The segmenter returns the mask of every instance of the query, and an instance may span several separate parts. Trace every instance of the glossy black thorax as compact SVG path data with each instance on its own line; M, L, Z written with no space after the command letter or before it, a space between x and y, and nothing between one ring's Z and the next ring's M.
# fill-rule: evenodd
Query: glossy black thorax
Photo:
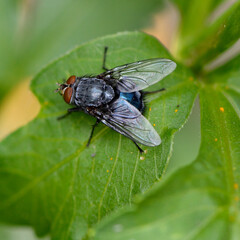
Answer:
M76 82L73 87L74 89L74 93L72 101L72 105L73 104L80 107L99 107L103 105L105 105L112 101L116 94L113 88L103 80L95 77L85 77L81 78L78 78Z
M78 77L76 82L73 84L74 93L72 97L71 103L82 108L91 107L101 107L105 106L109 104L116 99L121 98L127 101L135 107L141 112L144 110L143 95L141 91L139 91L128 93L124 92L120 92L104 80L96 77Z

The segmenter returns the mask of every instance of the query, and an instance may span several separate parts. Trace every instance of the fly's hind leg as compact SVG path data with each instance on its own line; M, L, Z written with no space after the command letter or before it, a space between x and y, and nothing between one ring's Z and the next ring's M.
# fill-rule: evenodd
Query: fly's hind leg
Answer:
M95 124L92 126L92 130L90 136L88 140L87 147L90 145L91 139L92 139L95 127L101 122L99 121L101 120L97 119Z
M58 117L57 120L61 120L68 116L73 112L77 112L82 110L82 109L78 107L76 108L72 108L67 110L67 113L63 115Z
M103 63L102 68L106 71L110 70L106 67L105 63L106 65L106 60L108 47L106 45L104 49Z
M136 142L132 140L140 152L141 155L144 151L143 152L142 148L140 148L140 147Z
M155 91L146 91L142 92L144 96L145 95L154 94L159 92L164 91L167 89L163 88Z

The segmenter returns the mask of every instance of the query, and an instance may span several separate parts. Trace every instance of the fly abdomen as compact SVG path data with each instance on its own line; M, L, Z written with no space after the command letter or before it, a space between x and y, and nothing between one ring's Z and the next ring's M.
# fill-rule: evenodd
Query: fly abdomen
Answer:
M81 78L78 83L76 87L75 98L75 105L83 107L87 106L91 106L98 107L102 105L106 104L112 100L116 94L111 86L106 84L104 80L96 78Z
M124 99L134 106L135 107L142 113L144 110L144 105L142 93L139 91L135 91L137 92L128 93L120 92L120 98Z

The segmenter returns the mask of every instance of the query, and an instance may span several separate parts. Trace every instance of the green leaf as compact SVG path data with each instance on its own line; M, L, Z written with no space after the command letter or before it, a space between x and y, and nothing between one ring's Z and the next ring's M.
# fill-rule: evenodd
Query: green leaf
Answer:
M224 0L210 0L206 1L192 0L191 3L188 1L176 0L172 0L172 2L176 5L180 12L181 16L181 20L179 30L178 47L180 52L182 51L181 50L186 48L192 41L196 40L197 36L203 32L208 25L209 23L208 19L211 14Z
M183 50L184 53L182 55L183 58L187 59L187 63L192 66L196 69L200 70L208 63L216 58L222 53L231 47L240 37L240 2L237 2L213 24L206 28L204 32L195 39L192 43L188 43Z
M129 208L104 221L97 226L96 234L93 230L91 236L97 234L94 240L141 239L150 239L179 240L185 239L192 240L223 239L234 240L240 238L239 193L240 177L239 179L240 141L240 93L239 88L232 89L226 88L227 84L231 84L238 81L239 87L239 56L228 64L212 73L211 78L215 74L216 79L220 82L215 81L210 84L201 84L200 97L201 119L201 145L198 157L192 164L176 172L155 187L149 194ZM219 79L224 71L225 84Z
M47 1L49 0L33 1L14 0L10 1L0 1L0 28L1 32L0 45L0 100L4 97L7 92L14 87L17 82L35 74L51 60L56 58L75 46L94 38L119 31L132 30L138 29L144 27L150 15L155 9L163 7L163 1L155 0L145 1L141 1L141 5L137 0L130 1L126 0L118 1L105 0L101 1L95 0L90 1L86 0L77 1L75 0L57 0Z
M162 143L158 148L144 147L147 151L142 161L135 146L131 141L103 125L98 126L90 147L86 149L86 143L95 119L83 113L76 113L61 121L55 119L66 111L69 107L60 96L54 93L56 82L68 77L73 74L80 75L101 73L104 46L108 46L107 67L111 68L123 64L143 59L159 57L172 59L165 48L154 38L145 34L137 32L128 33L126 32L98 39L83 45L51 64L41 72L32 82L32 89L42 105L41 111L36 119L26 126L7 137L0 145L0 181L2 188L0 192L0 220L8 223L30 225L35 229L38 235L50 233L53 239L80 239L85 235L88 228L95 224L104 216L116 209L132 202L132 198L137 194L146 192L151 186L161 178L171 153L174 133L182 127L188 117L197 93L197 88L190 72L180 65L172 74L151 88L156 89L165 87L166 91L151 96L145 115L155 127L162 139Z

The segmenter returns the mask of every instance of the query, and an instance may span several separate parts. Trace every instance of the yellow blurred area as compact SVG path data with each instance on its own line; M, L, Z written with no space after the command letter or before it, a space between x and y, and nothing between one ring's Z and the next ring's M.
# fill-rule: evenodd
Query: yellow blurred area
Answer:
M19 85L15 86L17 87L11 91L4 100L1 107L0 112L0 140L18 128L26 124L30 121L36 117L40 109L40 105L38 101L31 91L29 87L30 79L26 79L28 80L21 81Z
M176 42L178 26L180 18L179 12L178 11L172 4L168 4L168 7L163 11L154 15L152 18L152 23L150 27L146 29L142 30L146 33L151 35L155 37L173 54L173 50L175 50L177 42Z
M2 106L0 110L0 140L18 128L26 124L30 121L34 119L37 115L40 109L40 105L38 101L31 91L29 87L30 79L26 79L28 80L21 81L11 93L7 95L3 102ZM174 5L170 5L164 10L157 14L152 17L152 23L150 27L143 30L145 32L156 37L163 45L171 51L175 42L176 35L179 19L179 15L177 10L172 6Z

